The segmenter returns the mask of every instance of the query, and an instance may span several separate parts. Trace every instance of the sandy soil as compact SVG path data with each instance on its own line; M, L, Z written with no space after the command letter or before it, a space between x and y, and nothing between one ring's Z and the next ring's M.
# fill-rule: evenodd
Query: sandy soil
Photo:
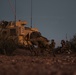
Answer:
M0 75L76 75L76 54L66 55L56 55L56 57L50 56L28 56L22 55L16 54L18 55L10 56L0 55Z

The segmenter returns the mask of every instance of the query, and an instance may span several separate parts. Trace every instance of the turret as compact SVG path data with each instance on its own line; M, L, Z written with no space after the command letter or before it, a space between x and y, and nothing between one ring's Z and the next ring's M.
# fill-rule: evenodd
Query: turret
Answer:
M26 21L22 21L20 20L16 22L16 26L23 26L27 24L27 22Z

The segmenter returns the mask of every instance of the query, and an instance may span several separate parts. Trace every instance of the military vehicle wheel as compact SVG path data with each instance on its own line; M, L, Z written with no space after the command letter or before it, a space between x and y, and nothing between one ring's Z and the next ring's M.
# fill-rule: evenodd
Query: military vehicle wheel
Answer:
M16 51L17 45L14 41L15 40L3 38L1 39L0 40L0 49L2 53L3 54L7 55L11 55L14 51L15 49Z

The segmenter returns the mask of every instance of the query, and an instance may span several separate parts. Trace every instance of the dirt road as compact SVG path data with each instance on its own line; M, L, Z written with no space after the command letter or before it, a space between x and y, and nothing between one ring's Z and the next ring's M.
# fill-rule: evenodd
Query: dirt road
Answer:
M10 56L0 55L0 75L76 75L76 55L74 54L70 55L57 55L56 57L50 56L42 56L44 57L40 56L28 56L20 55Z

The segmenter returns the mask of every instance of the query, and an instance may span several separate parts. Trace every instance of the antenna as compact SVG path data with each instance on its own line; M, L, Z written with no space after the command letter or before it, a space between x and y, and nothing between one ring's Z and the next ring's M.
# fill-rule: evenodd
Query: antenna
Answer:
M31 1L31 29L32 27L32 0Z
M15 11L13 6L10 0L8 0L10 6L14 15L15 15Z
M16 25L16 0L15 1L15 27Z
M67 32L66 35L66 40L68 40L67 37Z
M16 0L15 0L15 4L14 6L12 4L10 0L8 0L9 4L10 5L14 15L15 23L15 27L16 25ZM15 8L13 7L15 6Z

